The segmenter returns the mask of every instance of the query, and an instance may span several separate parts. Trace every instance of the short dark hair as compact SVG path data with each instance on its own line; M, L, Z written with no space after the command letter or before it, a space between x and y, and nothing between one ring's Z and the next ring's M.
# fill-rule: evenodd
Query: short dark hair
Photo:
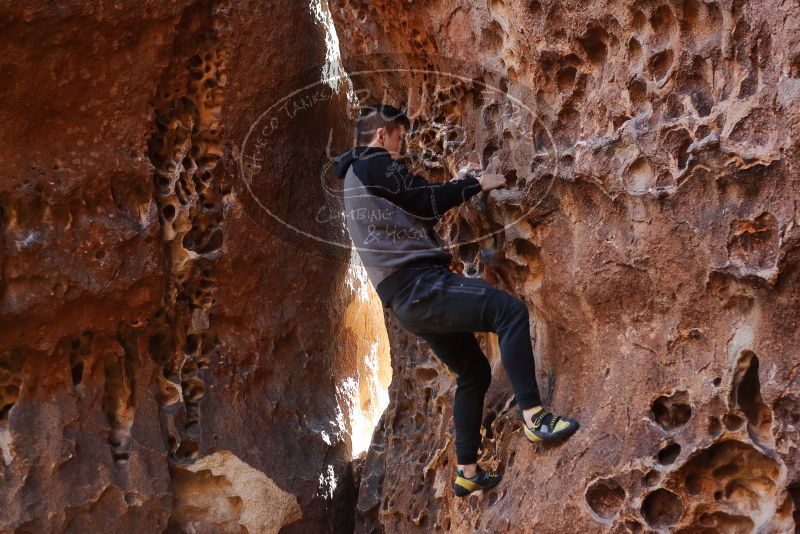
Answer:
M408 131L410 128L410 121L403 111L393 106L386 104L376 104L361 108L359 117L356 124L355 135L355 139L356 145L365 145L369 143L374 135L378 128L384 128L387 133L392 133L397 127L402 126Z

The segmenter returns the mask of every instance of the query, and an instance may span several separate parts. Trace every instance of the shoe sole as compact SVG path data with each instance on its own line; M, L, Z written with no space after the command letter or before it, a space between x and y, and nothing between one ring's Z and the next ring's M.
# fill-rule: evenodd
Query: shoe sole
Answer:
M458 484L454 483L452 487L455 495L459 497L465 497L475 492L485 490L491 489L497 486L502 479L502 477L499 477L494 484L484 486L480 486L475 489L470 490Z
M543 438L538 436L529 429L526 424L523 424L525 434L528 440L534 443L545 442L552 442L562 440L568 437L578 430L580 426L576 421L573 426L568 427L552 434L547 438Z

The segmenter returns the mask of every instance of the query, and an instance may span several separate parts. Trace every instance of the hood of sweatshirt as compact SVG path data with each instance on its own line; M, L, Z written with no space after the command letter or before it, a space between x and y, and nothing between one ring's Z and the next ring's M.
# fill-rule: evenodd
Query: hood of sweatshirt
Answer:
M340 179L344 178L350 166L357 160L383 155L389 154L386 149L380 147L358 146L347 150L342 153L334 159L333 170L334 175Z

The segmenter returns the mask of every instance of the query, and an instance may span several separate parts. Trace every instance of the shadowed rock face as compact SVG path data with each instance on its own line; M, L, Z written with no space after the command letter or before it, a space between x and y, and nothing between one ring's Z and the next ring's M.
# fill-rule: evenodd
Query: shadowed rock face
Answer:
M508 176L510 187L473 200L448 214L438 229L459 256L454 267L519 295L530 307L540 385L549 405L580 420L582 429L562 446L533 446L525 440L493 335L481 336L495 376L486 400L481 462L505 471L505 479L497 489L458 502L451 492L454 467L451 410L455 377L387 314L394 366L391 401L362 468L356 531L635 532L663 529L685 532L793 532L798 517L800 380L798 178L800 10L777 2L602 2L598 3L518 1L397 3L344 0L331 7L346 67L361 98L407 106L415 126L409 141L412 164L442 180L456 158L472 152ZM362 71L399 68L391 73ZM494 98L505 91L517 98Z
M347 530L352 528L351 418L372 405L354 406L344 387L371 389L351 380L362 370L359 358L374 340L364 325L375 307L345 258L333 261L309 245L282 240L268 227L242 186L235 159L248 130L265 107L299 85L317 80L326 57L326 33L307 4L242 2L84 3L57 4L35 1L0 7L0 42L7 53L0 63L2 134L0 194L0 529L4 532L155 532L159 531L254 532ZM309 189L324 153L307 148L347 139L343 97L336 94L313 117L276 136L272 162L285 176L284 188L271 191L272 196ZM312 217L313 197L291 207L301 216Z

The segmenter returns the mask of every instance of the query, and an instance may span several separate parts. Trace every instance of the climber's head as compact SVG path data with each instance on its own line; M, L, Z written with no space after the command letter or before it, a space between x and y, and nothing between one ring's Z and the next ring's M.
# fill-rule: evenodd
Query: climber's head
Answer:
M399 156L406 133L410 127L410 122L407 116L400 110L392 106L384 104L378 104L362 108L356 127L356 145L361 146L365 145L385 148L395 160Z

